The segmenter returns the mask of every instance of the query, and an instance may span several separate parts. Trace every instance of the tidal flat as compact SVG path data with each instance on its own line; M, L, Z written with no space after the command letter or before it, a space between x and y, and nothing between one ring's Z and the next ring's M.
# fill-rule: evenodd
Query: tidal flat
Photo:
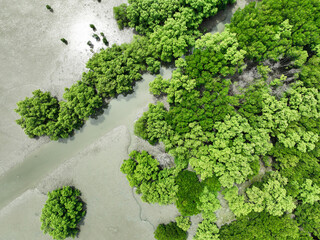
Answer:
M113 15L113 7L125 2L125 0L82 1L78 0L62 1L47 0L42 2L36 1L1 0L0 19L0 63L0 106L2 119L0 123L0 240L51 239L48 235L44 235L40 229L40 216L47 192L67 184L77 186L82 192L82 196L87 205L87 214L82 224L79 239L153 239L153 232L157 224L170 222L179 214L174 205L165 206L151 205L142 202L129 186L124 175L119 170L122 160L128 158L129 150L146 148L155 154L166 155L160 147L153 147L133 135L133 124L154 99L148 90L148 84L155 77L145 73L142 81L137 83L134 93L125 97L121 96L111 102L103 114L96 119L90 119L82 129L76 132L74 136L65 141L52 142L47 138L29 139L15 122L19 115L14 112L17 102L31 96L32 91L39 89L50 92L60 100L65 87L69 87L75 82L81 79L82 72L86 71L85 64L93 54L86 43L89 39L95 46L93 50L97 53L103 45L92 39L92 30L88 24L94 24L99 32L104 32L110 44L119 44L131 41L134 35L132 29L119 30ZM216 16L207 20L204 24L211 32L222 31L225 23L229 22L232 15L238 7L244 7L249 1L241 0L234 5L221 12ZM162 68L161 73L166 78L170 77L171 69ZM54 11L50 12L45 8L46 4L50 4ZM64 45L60 40L62 38L68 39L68 45Z

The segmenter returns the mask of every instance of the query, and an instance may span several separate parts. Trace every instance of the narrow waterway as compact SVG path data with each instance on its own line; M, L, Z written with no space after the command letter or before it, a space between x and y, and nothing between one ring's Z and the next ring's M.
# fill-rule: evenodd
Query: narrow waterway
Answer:
M22 194L30 189L34 189L42 180L65 162L75 156L88 146L96 141L107 133L122 125L126 126L132 134L133 127L133 123L137 117L137 112L147 106L147 104L153 101L153 97L149 92L149 84L155 77L148 74L143 74L143 80L137 83L135 89L134 93L125 97L121 96L111 101L108 107L103 114L96 119L89 119L81 130L77 131L74 136L67 140L52 142L45 144L25 158L23 162L17 165L0 177L0 210ZM237 4L227 8L216 16L206 20L204 25L211 33L223 31L225 24L230 22L231 17L237 8L246 6L252 0L238 0ZM109 209L114 209L118 211L115 206L121 203L113 196L114 192L106 194L111 205ZM11 215L6 220L10 219L14 222L9 226L17 224L19 211L15 212L19 207L13 207ZM162 69L161 74L166 78L170 77L171 69ZM109 179L110 182L113 181L115 186L120 178L124 176L117 172L115 179ZM131 192L122 193L120 188L119 194L128 200L131 196ZM113 217L120 216L118 212L111 214L110 226L114 222ZM146 203L143 207L145 211L150 207L150 212L155 211ZM146 222L142 219L142 207L139 206L140 212L140 220ZM20 236L11 239L22 239L23 232ZM31 200L26 200L25 204L31 204ZM90 192L91 188L87 188L84 193ZM88 236L92 236L92 232L88 230ZM82 177L86 169L81 170ZM92 192L86 196L94 196ZM119 227L123 219L119 219ZM95 189L101 183L94 185ZM100 170L95 168L92 172ZM90 199L89 201L96 201L96 199ZM128 239L120 237L116 239ZM127 215L124 212L122 217ZM115 169L120 169L117 165ZM7 230L8 235L11 231ZM85 237L86 232L82 234ZM128 234L131 234L128 229ZM151 216L156 214L149 214Z
M143 80L137 83L135 89L134 93L126 96L120 96L116 99L112 100L104 113L96 119L89 119L81 130L77 131L73 137L65 141L51 142L43 146L38 150L29 155L23 162L12 169L0 178L0 209L9 203L21 194L28 189L35 187L38 182L51 171L56 168L62 163L111 130L116 127L122 125L131 126L136 117L136 110L144 107L150 102L152 102L152 96L149 92L149 82L153 80L154 76L144 73ZM169 74L170 70L166 70L164 74Z

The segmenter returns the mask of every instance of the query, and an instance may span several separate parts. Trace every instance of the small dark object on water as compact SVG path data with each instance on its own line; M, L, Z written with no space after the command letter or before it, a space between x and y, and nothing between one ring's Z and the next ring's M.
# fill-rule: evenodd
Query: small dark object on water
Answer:
M103 43L107 46L109 46L109 43L107 39L105 39L107 38L103 36Z
M50 5L46 5L46 8L51 12L53 12L53 10Z
M96 29L95 25L91 24L90 23L90 27L91 27L93 31L96 31Z
M91 36L97 40L95 41L100 41L100 37L96 34L94 34Z
M87 44L90 48L93 48L94 46L91 41L88 41Z
M68 45L68 41L64 38L59 39L65 44Z

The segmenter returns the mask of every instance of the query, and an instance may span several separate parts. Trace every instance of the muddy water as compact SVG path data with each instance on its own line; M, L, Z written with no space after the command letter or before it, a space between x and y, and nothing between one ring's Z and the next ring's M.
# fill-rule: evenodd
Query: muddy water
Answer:
M129 126L132 131L133 123L137 115L137 110L142 108L152 101L152 96L149 92L149 88L148 84L154 79L153 75L145 74L142 81L137 83L134 93L125 97L120 95L118 99L112 100L108 107L103 114L96 119L90 119L82 129L76 132L74 136L65 141L53 142L46 144L26 158L23 162L12 169L7 173L0 177L0 209L28 189L35 187L37 182L62 163L80 151L100 137L114 128L121 125ZM162 71L165 75L170 74L170 70Z
M94 44L94 51L98 51L103 45L102 41L98 42L92 38L93 31L88 24L95 24L98 34L103 31L110 44L129 42L134 38L132 29L119 30L113 16L113 7L127 1L125 0L101 0L99 4L98 0L70 0L66 1L60 0L30 0L26 1L16 0L0 0L0 131L0 176L16 164L23 161L28 155L48 141L44 137L38 140L30 139L14 121L19 117L14 111L17 102L31 96L33 91L37 89L49 91L60 99L65 87L69 87L75 82L80 80L82 72L86 71L85 64L93 54L87 44L89 40ZM47 3L55 10L51 13L45 8ZM60 38L68 39L68 45L61 43Z
M112 101L105 113L96 120L92 119L87 122L86 126L77 132L75 136L66 141L52 142L41 146L40 150L33 151L24 161L0 177L0 209L22 193L28 189L33 187L39 180L49 172L71 157L80 150L113 128L122 124L126 125L131 124L135 116L135 109L138 109L150 102L152 98L148 91L148 83L154 78L149 75L145 75L143 82L137 84L136 91L132 95L125 97L119 97L119 99ZM240 7L244 7L250 0L241 0L236 4L227 8L216 16L207 20L205 24L208 29L212 32L222 31L225 24L229 22L232 15L235 10ZM72 35L77 35L74 39L75 42L81 40L81 22L85 21L85 16L76 24L72 24L70 37L72 40ZM81 42L71 46L76 48ZM1 149L2 154L6 149ZM69 21L74 22L74 18ZM12 142L11 147L15 145ZM5 53L9 55L10 53Z
M35 142L26 138L21 129L12 123L16 117L12 112L17 101L22 99L35 89L40 88L52 91L56 96L61 97L61 89L70 85L79 78L79 74L84 70L84 63L90 54L83 44L91 33L84 28L90 23L101 26L114 42L130 41L133 35L129 32L117 32L115 23L112 17L112 6L120 4L120 1L112 1L102 0L102 8L97 7L95 0L85 4L79 0L68 1L65 7L62 3L54 6L54 2L46 1L56 10L63 10L66 18L62 20L54 15L45 20L47 12L40 12L37 1L31 1L32 7L25 2L19 5L21 9L14 14L12 13L18 10L11 6L12 1L0 0L0 6L7 10L6 15L1 14L0 18L10 18L11 10L15 28L11 29L11 37L1 37L0 45L2 54L0 59L2 64L0 75L2 84L0 90L1 113L4 119L1 123L1 156L0 163L10 158L21 162L2 176L0 168L0 209L12 202L3 214L0 210L0 231L6 239L46 239L39 230L39 216L45 197L37 190L32 190L42 182L42 192L51 188L47 186L70 183L80 186L88 204L88 215L86 219L82 240L94 235L94 229L100 231L100 235L96 235L94 239L107 239L102 236L109 236L109 239L128 239L128 235L135 239L139 239L139 232L134 236L130 235L135 228L137 220L147 225L148 232L144 239L152 239L153 225L172 219L172 215L176 213L173 207L168 208L144 204L132 194L123 175L118 172L120 162L115 162L116 166L107 172L95 176L95 171L100 172L99 166L106 164L103 160L105 155L110 162L114 158L121 162L120 152L127 154L121 143L109 145L113 148L106 152L100 151L100 155L94 150L86 152L87 160L78 154L90 144L95 146L97 140L121 125L126 126L132 138L133 123L138 112L154 99L148 92L148 83L155 77L145 74L142 82L138 82L134 93L126 97L121 96L117 99L112 101L105 113L97 119L90 119L82 129L76 132L75 136L66 141L52 142L42 145L36 150L30 148ZM207 20L205 24L208 30L213 33L223 31L225 24L229 22L232 15L238 7L243 7L251 0L240 0L237 4L227 8L216 16ZM47 46L41 41L34 38L31 45L26 43L15 48L14 38L21 40L19 32L22 28L24 22L29 23L30 29L23 31L31 39L35 36L47 42ZM63 170L64 174L43 181L42 179L68 160L76 157L80 161L74 161L67 170ZM71 40L68 49L64 48L53 41L44 40L59 35ZM45 33L51 25L50 21L55 24L64 24L65 31ZM100 185L99 195L94 191L103 176L113 176L103 180L113 182L112 188L108 188L108 182L103 187ZM110 211L97 219L92 213L98 214L104 212L106 206ZM139 206L139 212L125 215L129 210ZM38 20L25 19L30 13L35 14ZM84 14L72 14L73 8L86 12ZM23 147L29 147L29 153L25 159ZM19 231L13 227L18 225L29 230ZM100 165L88 165L90 161L101 161ZM119 207L120 201L126 201L127 207ZM87 8L95 8L92 18ZM171 70L163 70L162 72L167 78ZM108 222L108 229L99 223ZM4 24L0 23L1 34L4 30ZM107 12L110 16L103 15L103 11ZM127 141L128 137L124 137L122 141ZM106 20L104 26L101 18ZM122 227L122 223L130 225ZM23 208L30 211L23 212ZM99 225L102 229L95 229ZM29 219L27 222L20 219ZM148 220L153 218L153 223ZM114 197L115 192L118 196ZM40 54L31 54L35 52ZM144 227L141 232L145 231Z

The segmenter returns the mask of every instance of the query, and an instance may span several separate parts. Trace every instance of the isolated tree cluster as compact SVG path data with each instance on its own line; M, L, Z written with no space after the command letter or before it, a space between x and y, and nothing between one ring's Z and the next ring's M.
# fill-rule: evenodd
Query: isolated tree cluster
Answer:
M81 193L79 190L69 186L64 186L63 188L57 189L52 191L48 193L48 198L42 210L41 219L41 230L43 230L45 234L47 233L54 239L61 240L70 237L74 238L79 232L79 224L85 215L84 205L80 197Z

